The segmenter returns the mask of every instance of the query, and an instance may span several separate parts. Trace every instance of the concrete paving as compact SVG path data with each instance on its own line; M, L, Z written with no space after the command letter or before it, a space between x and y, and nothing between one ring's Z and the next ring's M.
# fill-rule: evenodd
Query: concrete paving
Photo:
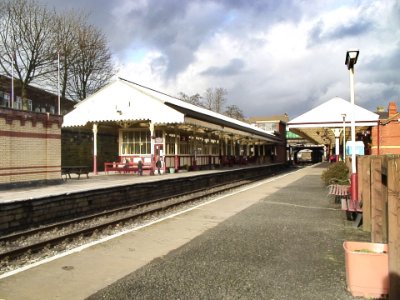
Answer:
M344 255L342 245L344 240L368 240L368 235L347 222L344 215L327 195L327 190L322 185L320 177L324 164L310 168L306 168L274 180L266 180L253 187L220 199L180 215L124 235L120 237L0 280L0 299L97 299L353 299L345 288Z

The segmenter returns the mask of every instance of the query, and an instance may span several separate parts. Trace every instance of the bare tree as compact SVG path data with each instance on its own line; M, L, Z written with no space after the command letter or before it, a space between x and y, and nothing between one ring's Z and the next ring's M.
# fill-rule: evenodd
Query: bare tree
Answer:
M217 88L213 89L209 87L206 91L205 98L204 96L205 102L204 106L208 109L218 113L222 113L224 105L226 101L227 90L223 88Z
M238 106L234 105L228 105L224 113L224 115L241 121L245 121L245 119L242 111Z
M51 39L54 18L52 13L50 13L43 7L33 0L9 0L4 2L1 9L0 34L0 65L5 74L10 77L13 75L18 78L21 86L21 92L23 104L25 108L27 104L27 86L33 81L41 78L49 72L52 61L52 46L49 42Z
M204 99L205 99L205 103L204 104L205 108L210 109L208 110L213 110L214 97L214 93L212 88L208 88L206 91Z
M72 75L72 66L78 58L79 51L77 51L76 42L78 39L78 34L80 26L83 26L85 15L75 11L67 11L56 16L53 38L53 44L55 45L54 60L53 66L57 66L59 64L60 67L58 71L60 76L60 94L61 98L65 98L67 95L67 88ZM54 88L58 85L57 78L59 76L54 76L54 72L48 78ZM58 90L58 87L54 89Z
M0 0L0 67L5 75L17 77L20 85L24 108L26 109L27 87L30 83L34 82L43 86L51 86L58 90L57 71L60 75L60 89L61 97L68 97L73 100L82 100L107 83L116 71L104 35L94 27L85 23L85 16L81 13L73 11L57 14L40 5L34 0Z
M215 112L222 113L223 108L226 101L227 90L223 88L208 88L205 93L204 99L198 93L194 95L190 96L182 92L180 92L178 97L182 100L200 107L203 107L210 110ZM238 106L234 105L228 105L223 113L223 114L230 117L241 121L245 121L245 119L242 110ZM203 101L200 100L203 99Z
M216 88L214 92L214 105L213 110L218 113L222 113L222 111L226 101L227 90L223 88Z
M203 104L201 100L203 98L200 96L201 95L197 93L191 96L189 96L186 94L182 92L180 92L178 97L182 100L191 104L201 107L203 107Z
M103 34L94 27L90 25L82 26L78 29L77 47L73 50L76 51L74 55L75 61L69 66L71 69L71 77L67 88L67 92L70 98L80 100L84 99L89 95L93 93L106 84L116 72L112 60L111 54L108 48L106 40Z

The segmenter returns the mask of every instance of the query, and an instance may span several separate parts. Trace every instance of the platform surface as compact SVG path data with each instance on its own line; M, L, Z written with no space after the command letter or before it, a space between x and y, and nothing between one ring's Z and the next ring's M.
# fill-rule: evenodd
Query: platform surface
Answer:
M346 223L344 214L334 202L329 200L327 189L323 187L319 177L324 167L318 165L298 170L286 175L264 180L231 195L225 196L210 203L116 238L5 278L0 279L0 299L116 299L319 299L353 299L346 290L344 256L342 245L344 240L366 240L366 234Z
M206 171L201 171L183 172L170 174L170 173L158 175L147 175L140 176L137 174L130 173L108 172L108 175L103 172L98 172L98 174L89 173L89 177L87 180L86 175L81 176L79 180L76 174L71 174L72 178L63 181L59 184L47 185L28 187L16 188L0 190L0 204L6 202L20 201L44 197L54 195L84 191L102 188L113 187L121 185L126 185L135 183L156 181L165 179L183 177L189 177L204 174L225 171L229 170L208 170Z

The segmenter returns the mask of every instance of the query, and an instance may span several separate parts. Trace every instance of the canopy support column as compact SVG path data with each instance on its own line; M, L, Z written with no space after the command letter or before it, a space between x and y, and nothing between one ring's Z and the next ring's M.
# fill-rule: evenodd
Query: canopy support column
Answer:
M333 131L335 138L335 150L336 162L338 162L339 161L340 147L339 143L340 145L339 139L341 134L341 130L342 129L336 128L331 130Z
M92 128L93 134L93 171L94 175L97 175L97 140L98 127L97 123L94 123L93 126L93 130Z
M178 145L179 140L179 136L177 130L175 133L174 156L174 169L178 171L180 167L179 162L179 143Z
M155 160L154 162L155 156L154 158L155 146L155 134L154 125L151 121L149 124L149 125L151 145L151 166L150 175L154 175L155 165Z

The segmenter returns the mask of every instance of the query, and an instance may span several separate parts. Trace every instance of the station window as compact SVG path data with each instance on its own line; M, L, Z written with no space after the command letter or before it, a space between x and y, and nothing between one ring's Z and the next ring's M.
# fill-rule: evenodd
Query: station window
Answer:
M214 139L211 139L210 142L209 146L211 147L211 154L214 155L219 155L219 151L220 149L219 141Z
M33 111L33 103L31 99L28 99L27 102L28 106L28 110L31 111Z
M180 154L191 154L190 143L189 136L180 136L179 151Z
M175 141L176 135L174 134L166 134L165 140L166 154L168 155L175 154Z
M22 98L19 96L17 96L14 104L14 108L21 110L22 108Z
M257 123L257 126L262 129L269 132L277 131L277 123L273 122L265 122L261 123Z
M5 107L10 107L10 95L7 93L0 91L0 106Z
M146 130L141 131L122 131L122 142L121 149L122 155L137 154L151 154L151 142L150 131Z

